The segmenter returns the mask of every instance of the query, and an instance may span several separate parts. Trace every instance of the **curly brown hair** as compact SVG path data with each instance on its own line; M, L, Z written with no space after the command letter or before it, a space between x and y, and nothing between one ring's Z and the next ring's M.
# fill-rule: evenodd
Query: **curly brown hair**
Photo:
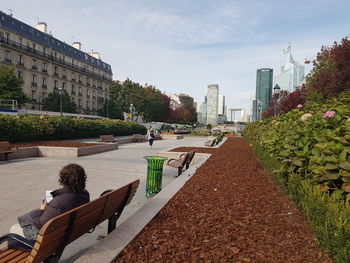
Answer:
M85 189L87 176L86 175L83 167L77 164L68 164L61 169L59 173L59 183L63 186L68 188L73 192L77 192L82 190Z

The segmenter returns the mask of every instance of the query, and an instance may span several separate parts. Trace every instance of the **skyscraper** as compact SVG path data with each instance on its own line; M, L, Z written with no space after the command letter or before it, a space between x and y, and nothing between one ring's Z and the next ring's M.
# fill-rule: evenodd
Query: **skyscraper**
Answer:
M219 95L218 100L218 114L225 115L226 115L225 108L225 96L223 95Z
M256 116L256 119L253 121L260 120L261 118L261 113L265 111L268 107L269 106L272 94L273 74L273 69L269 68L263 68L257 70L256 85L256 101L254 105L253 103L253 116Z
M210 124L217 124L218 116L218 104L219 90L219 86L216 84L212 84L214 85L208 85L207 90L206 100L207 106L207 123Z
M292 56L291 51L291 44L289 44L288 48L285 50L283 50L280 69L281 72L275 77L275 79L274 83L279 85L282 90L286 90L290 92L292 92L300 86L304 78L305 68L303 65L295 61Z

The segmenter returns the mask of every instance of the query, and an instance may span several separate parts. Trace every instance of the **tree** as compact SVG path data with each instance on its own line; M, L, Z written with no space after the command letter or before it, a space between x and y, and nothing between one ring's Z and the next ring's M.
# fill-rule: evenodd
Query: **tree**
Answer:
M336 96L343 91L350 89L350 39L344 38L339 45L336 41L332 47L322 47L314 63L314 67L311 72L309 78L308 76L306 84L308 96L307 97L309 101L323 102L328 99Z
M29 101L29 99L24 93L21 87L24 82L21 78L16 77L15 70L15 68L13 67L0 66L0 99L18 100L17 101L17 102L20 108L24 103L25 103Z
M278 100L279 101L275 102L277 97L273 95L270 103L269 106L262 114L263 119L268 118L274 116L274 111L275 103L277 103L276 106L276 110L277 114L284 113L296 108L299 104L304 105L306 101L306 95L307 97L306 89L305 85L302 85L302 87L290 93L287 91L283 90L279 93Z
M71 98L65 90L64 90L61 95L58 92L54 91L53 93L49 93L47 98L43 101L43 110L47 111L51 111L60 112L60 96L62 96L62 112L72 113L76 113L76 109L77 109L76 105L71 99Z

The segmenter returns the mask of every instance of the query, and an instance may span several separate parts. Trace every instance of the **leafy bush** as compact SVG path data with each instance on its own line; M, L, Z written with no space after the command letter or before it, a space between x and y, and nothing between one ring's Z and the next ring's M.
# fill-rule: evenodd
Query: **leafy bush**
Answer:
M21 115L14 117L15 116L0 115L0 140L11 141L9 142L46 140L55 140L81 138L97 137L103 134L112 134L116 136L130 135L136 133L146 134L147 130L144 126L136 123L104 119L106 120L94 120L66 117Z
M294 109L287 113L274 118L265 119L262 121L248 124L244 132L245 138L251 142L255 151L285 190L290 194L295 202L304 212L321 245L325 247L330 255L338 262L350 262L350 244L349 240L350 230L349 220L350 216L350 106L350 92L344 92L340 97L332 99L327 104L315 103L307 103L305 107Z

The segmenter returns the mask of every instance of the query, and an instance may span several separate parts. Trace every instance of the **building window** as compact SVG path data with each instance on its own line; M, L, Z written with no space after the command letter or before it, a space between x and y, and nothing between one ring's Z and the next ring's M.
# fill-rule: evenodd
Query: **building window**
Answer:
M74 95L75 95L75 87L76 86L72 85L71 90L71 94Z
M34 58L32 61L32 69L37 70L36 60Z
M6 32L5 33L5 37L7 44L10 40L10 33Z
M36 100L36 91L34 90L32 90L32 98L35 102Z
M18 65L24 65L24 59L22 55L19 55L18 58Z
M45 63L43 63L43 67L42 72L47 73L47 64Z
M34 43L32 43L33 52L36 52L36 44Z
M93 102L92 105L92 109L95 110L96 109L95 106L95 102Z
M7 62L11 62L11 56L10 51L6 50L5 51L5 61Z
M65 82L63 82L62 85L62 89L65 89Z
M87 108L88 110L90 106L90 102L88 101L87 101Z
M87 96L90 96L90 91L91 90L87 89Z
M82 107L82 100L80 98L78 103L79 107Z
M47 81L46 77L43 77L42 80L42 88L47 88Z
M37 84L37 76L33 74L32 77L32 86L35 86L36 88Z
M22 46L23 39L19 37L18 40L19 47L20 46Z
M54 80L54 89L57 89L58 87L58 81L56 80Z
M17 77L20 78L22 78L23 73L20 71L17 72Z
M43 47L43 52L45 56L46 54L46 47Z

